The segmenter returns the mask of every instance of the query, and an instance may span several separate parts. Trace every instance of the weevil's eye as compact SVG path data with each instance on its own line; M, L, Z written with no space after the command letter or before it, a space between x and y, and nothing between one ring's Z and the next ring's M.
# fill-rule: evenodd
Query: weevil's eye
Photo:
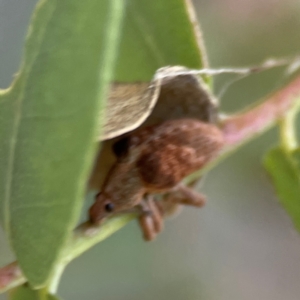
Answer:
M108 203L106 203L104 207L105 211L111 213L109 212L113 212L114 208L114 204L110 202Z

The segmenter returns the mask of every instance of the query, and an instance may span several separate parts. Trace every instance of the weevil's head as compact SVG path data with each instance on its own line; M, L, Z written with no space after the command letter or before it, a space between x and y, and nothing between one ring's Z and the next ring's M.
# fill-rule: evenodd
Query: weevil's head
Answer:
M102 187L101 192L96 195L95 203L92 206L89 211L89 217L91 222L95 224L100 224L105 219L117 213L127 211L137 205L141 201L145 191L145 189L135 162L136 151L129 151L130 145L133 143L137 143L137 141L130 137L126 137L114 144L113 151L115 153L117 160L113 167L110 170Z
M114 203L113 199L106 194L101 192L96 195L95 203L90 207L89 214L90 221L94 224L101 224L103 220L104 220L111 215L117 211L118 211L116 203Z
M125 212L134 208L142 199L145 193L145 189L141 180L137 172L136 168L127 163L117 163L111 170L103 187L101 192L96 195L95 201L89 211L89 218L92 223L99 224L105 219L117 213Z

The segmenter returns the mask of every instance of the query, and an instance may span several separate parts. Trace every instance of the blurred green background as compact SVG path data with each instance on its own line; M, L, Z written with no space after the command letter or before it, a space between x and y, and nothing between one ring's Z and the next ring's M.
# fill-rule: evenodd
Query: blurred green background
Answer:
M168 221L164 232L153 243L145 243L135 223L129 225L73 262L65 271L58 293L66 300L98 299L113 300L163 300L167 299L178 300L251 300L255 299L272 300L300 300L300 238L293 228L290 219L279 205L268 177L261 164L262 154L275 143L277 138L276 130L272 130L241 149L210 172L199 185L199 189L209 197L208 205L203 209L187 208L175 219ZM202 27L211 67L248 65L256 64L269 57L293 56L300 53L300 2L296 0L216 0L212 1L194 0ZM0 88L7 88L19 66L24 36L36 0L0 0ZM228 113L242 108L272 91L283 80L282 70L278 69L249 77L233 85L221 100L221 108ZM1 233L0 240L0 265L4 265L14 259L2 234ZM225 76L215 79L215 89L217 93L229 78ZM1 294L0 299L6 299Z

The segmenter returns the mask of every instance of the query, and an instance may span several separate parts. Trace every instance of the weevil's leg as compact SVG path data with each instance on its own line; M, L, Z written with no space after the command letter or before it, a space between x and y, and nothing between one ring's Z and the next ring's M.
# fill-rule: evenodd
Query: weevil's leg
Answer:
M158 233L162 230L163 226L163 218L162 213L159 208L158 203L154 200L152 196L148 195L146 195L144 200L137 206L137 208L140 213L139 219L139 224L143 232L144 239L147 241L150 241L154 239Z
M153 240L156 236L156 231L155 233L154 227L153 220L151 216L146 214L141 214L138 219L138 221L142 231L144 240L149 241Z
M178 199L174 199L175 196L173 192L172 192L165 195L164 195L162 200L156 202L160 212L163 217L166 218L177 216L181 211L182 209L182 205L181 205L179 200Z
M155 238L157 233L156 232L153 219L152 213L149 207L145 201L144 199L137 207L138 210L140 214L138 220L140 226L143 233L143 236L146 241L150 241L154 239Z
M154 200L152 196L148 195L147 195L145 200L151 212L151 214L153 221L154 228L156 232L157 233L161 232L163 228L163 219L162 214L159 209L158 203Z
M176 186L168 198L167 201L171 201L177 203L199 207L205 206L206 200L205 196L182 184L181 184L177 186Z
M155 199L154 204L155 204L158 211L161 217L164 217L166 212L166 209L163 201Z

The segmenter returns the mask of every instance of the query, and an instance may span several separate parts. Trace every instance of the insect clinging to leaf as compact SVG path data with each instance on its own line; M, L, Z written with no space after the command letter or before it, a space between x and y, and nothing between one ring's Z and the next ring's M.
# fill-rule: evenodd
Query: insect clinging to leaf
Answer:
M104 155L99 158L100 163L107 162L106 156L108 149L112 145L115 161L105 171L105 178L96 197L95 202L90 209L89 218L92 223L99 224L110 216L118 213L132 211L139 212L139 222L146 240L152 240L162 228L163 222L163 216L180 204L185 204L200 207L205 204L205 197L182 183L183 178L202 168L218 155L224 144L222 131L217 126L218 118L217 103L202 80L197 76L185 73L187 69L183 67L167 67L158 70L147 91L140 96L141 107L147 107L153 110L144 112L147 116L141 125L137 124L138 129L134 129L127 116L122 115L122 109L118 110L118 102L115 102L119 95L122 97L124 88L122 85L113 85L115 90L111 98L113 102L112 107L108 107L110 118L114 124L121 120L116 129L112 130L111 123L108 123L107 135L111 142L105 142L102 151ZM130 109L125 109L135 115L139 115L131 111L136 107L138 111L142 111L136 100L137 85L134 84L134 105L128 104ZM157 97L156 104L152 105L153 97ZM126 133L126 126L134 131ZM121 103L120 107L124 107L124 100L120 98ZM113 135L121 131L122 136ZM123 118L125 123L122 128ZM180 76L176 74L179 70Z
M153 199L153 195L172 191L177 195L171 199L178 203L201 207L205 202L204 197L185 186L181 182L183 178L195 171L200 169L217 156L223 145L223 134L215 125L206 123L193 119L179 119L166 121L160 124L143 128L115 143L114 152L117 157L117 161L110 171L99 194L90 210L90 220L94 223L99 223L112 214L136 208L140 213L140 223L143 229L145 239L150 240L155 236L155 231L159 231L161 227L160 212L159 205Z

